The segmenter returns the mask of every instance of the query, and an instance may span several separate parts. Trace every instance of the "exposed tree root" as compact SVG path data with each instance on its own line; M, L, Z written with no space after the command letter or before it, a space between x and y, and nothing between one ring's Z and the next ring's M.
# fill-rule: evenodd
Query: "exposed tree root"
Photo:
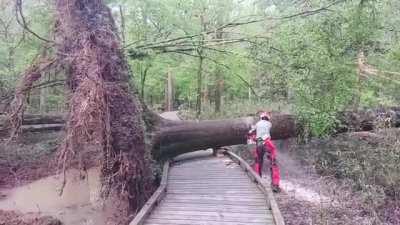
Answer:
M33 64L29 69L27 69L22 77L22 79L16 88L14 98L11 103L8 116L8 120L10 129L10 141L17 137L21 130L22 121L23 119L23 115L26 109L27 99L28 101L29 94L35 82L41 78L42 73L50 68L56 64L56 60L45 57L40 56Z
M123 224L127 222L132 214L143 205L154 189L154 181L150 164L150 152L145 150L144 131L144 123L142 119L143 110L140 102L137 98L135 89L129 86L129 68L121 49L117 30L110 11L102 0L56 0L57 17L56 28L56 40L57 60L49 60L44 57L39 58L27 71L17 89L10 111L9 123L12 128L11 137L16 137L20 131L29 91L40 78L41 73L57 62L67 68L66 81L71 93L69 105L70 109L66 127L66 137L59 151L59 167L65 173L69 166L78 162L81 169L86 171L88 164L87 159L101 158L100 165L102 169L102 196L116 207L109 213L120 215L115 217L113 224ZM93 151L98 152L97 156L92 155Z
M129 70L128 65L120 48L120 42L111 13L102 0L81 1L77 0L58 0L56 4L58 23L56 37L62 41L57 47L58 52L66 56L65 63L69 65L68 84L72 94L70 105L70 113L67 125L67 136L60 152L60 161L63 165L64 172L72 160L77 158L85 159L85 153L87 149L96 149L101 156L102 179L103 187L102 191L103 197L118 204L111 214L123 214L115 219L114 224L125 223L129 216L143 205L154 189L152 173L149 160L149 152L145 152L144 133L144 125L141 114L142 110L140 102L132 93L136 92L129 85ZM81 159L81 168L86 170L86 163Z

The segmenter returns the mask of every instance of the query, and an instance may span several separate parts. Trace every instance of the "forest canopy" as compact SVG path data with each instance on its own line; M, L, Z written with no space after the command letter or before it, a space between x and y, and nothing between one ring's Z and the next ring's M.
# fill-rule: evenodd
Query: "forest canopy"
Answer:
M334 127L337 112L349 109L394 105L398 105L400 98L397 91L400 85L399 61L400 55L398 20L400 2L391 0L306 0L302 1L294 0L277 1L271 0L229 0L225 1L211 0L188 1L184 0L129 0L108 0L107 3L117 24L119 36L130 67L132 84L138 88L138 94L149 107L155 110L165 109L168 83L173 86L171 106L175 109L181 109L198 118L232 117L238 114L254 113L261 108L295 113L308 124L312 134L321 136L331 132ZM57 26L54 17L54 4L49 0L0 0L0 89L2 108L11 100L14 88L26 69L33 64L39 54L53 54L58 41L53 37ZM64 89L66 68L55 68L47 72L34 86L29 98L29 112L38 113L62 112L67 109Z

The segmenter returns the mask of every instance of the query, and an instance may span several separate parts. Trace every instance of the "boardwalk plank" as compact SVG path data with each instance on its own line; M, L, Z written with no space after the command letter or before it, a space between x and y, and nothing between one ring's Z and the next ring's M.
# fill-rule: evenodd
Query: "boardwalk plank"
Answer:
M262 218L254 217L247 215L240 217L232 217L229 215L221 215L223 214L217 215L178 215L170 214L170 215L154 213L150 215L149 219L153 219L174 220L192 220L194 219L202 221L202 222L207 221L217 221L228 222L232 222L247 223L245 222L254 223L262 223L272 219L272 215L271 218L266 217Z
M244 213L230 212L209 212L211 211L206 212L191 210L193 211L173 211L164 209L160 209L160 210L153 211L155 215L165 217L169 217L170 215L179 216L179 215L186 216L192 216L190 217L195 218L198 216L220 217L229 217L233 219L238 218L247 218L272 219L272 215L267 214L264 212L265 213L251 214Z
M167 193L165 197L152 213L149 216L145 222L146 225L185 225L183 224L197 225L273 225L274 223L272 214L268 207L267 200L265 196L258 188L255 183L250 180L245 172L236 164L228 158L208 157L203 156L201 159L190 160L190 155L186 155L187 160L173 164L170 170L167 186Z
M274 223L271 220L263 222L253 222L255 223L247 222L240 222L220 221L201 221L193 219L191 220L174 220L154 219L149 219L146 224L147 225L271 225Z

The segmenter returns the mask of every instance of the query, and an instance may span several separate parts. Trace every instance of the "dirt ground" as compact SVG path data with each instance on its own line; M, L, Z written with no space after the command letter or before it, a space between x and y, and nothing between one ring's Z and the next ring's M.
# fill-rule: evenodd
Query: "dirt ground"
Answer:
M6 211L0 210L0 225L62 225L62 223L58 220L54 218L46 216L42 216L34 214L20 214L16 212L12 211Z
M355 224L364 225L370 225L374 224L375 218L360 204L360 200L355 193L352 192L350 188L331 177L327 177L319 176L312 167L302 165L299 161L295 160L295 155L291 151L297 150L283 147L287 143L283 143L280 148L279 161L282 177L281 187L283 191L275 196L280 206L287 225L306 225L315 224L322 225L326 224L343 225L351 225Z
M372 207L365 203L362 195L352 189L351 181L339 180L330 176L322 176L317 173L315 168L299 159L297 153L298 149L295 140L288 140L284 141L275 141L278 149L278 161L281 171L281 185L282 191L274 195L279 205L286 224L291 225L375 225L400 225L400 206L399 202L389 200L378 208ZM250 147L240 146L236 146L236 151L250 163L253 163L252 155L249 152ZM263 178L270 180L268 161L264 169L264 173Z

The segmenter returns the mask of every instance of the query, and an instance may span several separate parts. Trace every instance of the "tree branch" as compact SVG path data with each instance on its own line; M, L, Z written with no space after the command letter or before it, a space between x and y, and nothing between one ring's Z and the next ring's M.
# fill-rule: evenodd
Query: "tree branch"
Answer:
M246 86L250 89L255 96L259 97L250 83L240 75L236 73L233 72L232 68L225 64L221 63L216 60L206 56L202 55L201 57L214 63L217 65L221 66L227 69L232 72L232 74L239 78L245 85ZM174 51L173 53L181 54L189 56L198 58L200 57L199 55L191 54L186 52Z
M261 22L269 19L272 20L284 20L291 19L302 16L309 16L317 14L323 11L326 11L333 6L343 2L346 0L338 0L326 6L313 10L309 10L302 12L294 14L281 17L267 17L248 21L238 22L230 22L219 27L209 30L205 31L195 34L190 34L183 36L165 40L157 42L151 43L147 43L133 47L137 49L144 48L151 48L155 46L164 46L169 43L173 43L179 41L192 39L203 35L207 35L213 33L217 30L223 30L223 29L246 25ZM131 43L123 47L126 48L131 46L135 43Z
M66 80L62 79L64 80L55 80L43 82L39 84L35 85L32 86L31 89L38 89L52 87L65 85Z
M45 42L52 43L54 43L55 42L42 37L30 29L26 22L22 9L22 0L16 0L15 10L16 14L16 19L18 24L20 25L27 31L33 35L37 38ZM21 19L23 21L20 21L20 17Z

